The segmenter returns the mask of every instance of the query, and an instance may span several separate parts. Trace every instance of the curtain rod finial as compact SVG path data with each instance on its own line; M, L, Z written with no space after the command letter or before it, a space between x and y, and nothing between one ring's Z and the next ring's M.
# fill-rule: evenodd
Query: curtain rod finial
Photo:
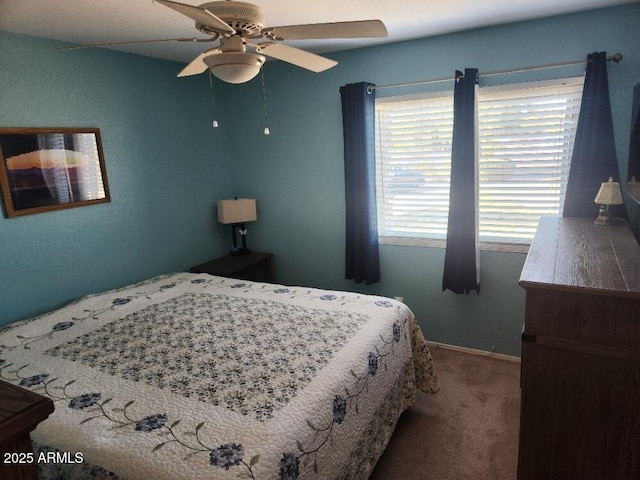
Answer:
M608 60L611 60L617 63L618 63L623 59L623 55L620 53L618 52L608 58Z

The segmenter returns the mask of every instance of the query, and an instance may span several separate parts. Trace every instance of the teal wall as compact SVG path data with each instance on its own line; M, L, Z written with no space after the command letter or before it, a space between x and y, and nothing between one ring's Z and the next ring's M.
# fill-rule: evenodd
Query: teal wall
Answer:
M481 295L458 296L440 289L445 250L437 248L380 246L382 282L366 287L344 280L344 187L342 130L339 86L360 81L389 84L453 76L454 70L474 66L485 72L582 59L592 51L623 52L624 61L609 65L610 89L621 172L626 172L631 108L632 86L640 80L640 5L627 6L471 31L407 42L326 55L339 61L338 66L319 75L278 62L268 62L264 71L271 136L261 135L263 118L260 79L224 91L227 108L234 110L229 131L230 144L242 145L243 154L235 157L232 170L234 185L241 185L247 194L256 198L260 209L259 220L251 228L251 239L255 247L274 253L276 279L280 282L402 296L417 316L428 338L441 342L516 355L520 354L520 334L524 318L524 293L517 283L525 258L523 254L481 252ZM536 79L552 75L582 74L584 65L551 72L538 72L491 79L494 84L498 81Z
M403 297L419 320L428 339L519 356L525 293L516 285L526 255L482 251L481 256L481 295L458 296L441 290L444 249L381 245L382 282L369 287L344 280L344 189L342 128L339 86L360 81L387 84L451 76L456 68L476 67L485 72L580 59L592 51L622 52L625 60L609 67L610 89L621 172L626 172L633 84L640 82L640 4L625 6L326 55L339 61L338 67L318 75L277 61L264 66L270 136L263 136L264 118L260 76L244 85L215 84L217 109L220 113L220 130L210 129L210 108L207 76L175 80L178 64L100 50L67 52L63 58L53 50L56 43L0 33L0 101L0 126L54 125L96 126L101 128L113 201L107 204L11 219L0 218L0 324L52 308L81 294L127 283L160 272L183 269L226 251L228 231L214 221L213 206L216 199L233 195L257 198L258 221L249 225L249 247L274 253L275 280L279 282ZM541 72L502 77L499 81L535 79L551 74ZM563 68L562 74L581 74L583 67Z
M184 270L224 252L229 233L216 222L213 206L217 198L230 195L230 171L225 131L210 128L210 109L208 84L199 79L176 79L180 64L98 49L68 52L56 51L54 42L0 32L0 127L53 126L99 127L101 131L107 173L112 199L110 203L13 218L0 217L0 325L52 309L85 294L119 286L167 271Z

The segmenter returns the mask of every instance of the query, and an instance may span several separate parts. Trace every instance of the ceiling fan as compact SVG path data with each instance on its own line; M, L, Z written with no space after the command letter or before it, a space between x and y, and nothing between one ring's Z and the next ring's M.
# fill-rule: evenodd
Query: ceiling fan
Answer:
M219 45L203 52L194 59L179 73L178 77L201 74L208 69L218 78L228 83L239 84L253 79L260 71L267 57L278 59L314 72L321 72L335 66L338 62L279 42L287 40L380 37L387 37L386 27L381 20L368 20L266 27L262 8L254 4L233 0L224 0L209 2L198 6L194 6L170 0L152 0L196 21L195 28L210 37L206 38L187 38L130 42L119 42L118 44L173 41L210 42L219 40ZM107 46L116 43L91 45L92 46ZM259 44L253 41L258 39L262 40ZM85 46L67 48L81 48Z

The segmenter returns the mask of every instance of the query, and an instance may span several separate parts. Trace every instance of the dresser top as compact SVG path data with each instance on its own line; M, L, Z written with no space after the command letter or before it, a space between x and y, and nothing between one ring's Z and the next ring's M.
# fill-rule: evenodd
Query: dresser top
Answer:
M226 255L215 259L211 261L191 268L190 271L194 273L208 273L223 276L232 276L241 271L255 266L267 261L273 257L273 254L269 253L252 252L248 254L236 255Z
M619 219L607 226L595 225L592 218L542 217L534 239L531 245L520 279L520 285L525 288L533 288L537 287L586 290L595 293L640 298L640 247L625 221Z
M19 387L4 381L0 380L0 447L5 448L7 444L13 442L23 434L30 431L36 427L36 425L48 417L54 410L54 406L53 401L49 398L28 390Z

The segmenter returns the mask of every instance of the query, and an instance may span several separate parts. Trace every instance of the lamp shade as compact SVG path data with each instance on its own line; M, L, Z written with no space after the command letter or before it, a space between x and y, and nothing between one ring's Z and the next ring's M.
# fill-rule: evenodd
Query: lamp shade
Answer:
M619 205L624 203L621 192L620 185L618 182L614 182L612 177L610 177L608 182L603 182L594 200L595 203L601 205Z
M228 200L219 200L217 203L217 213L219 222L225 224L234 224L248 222L257 220L256 203L256 199L230 199Z

